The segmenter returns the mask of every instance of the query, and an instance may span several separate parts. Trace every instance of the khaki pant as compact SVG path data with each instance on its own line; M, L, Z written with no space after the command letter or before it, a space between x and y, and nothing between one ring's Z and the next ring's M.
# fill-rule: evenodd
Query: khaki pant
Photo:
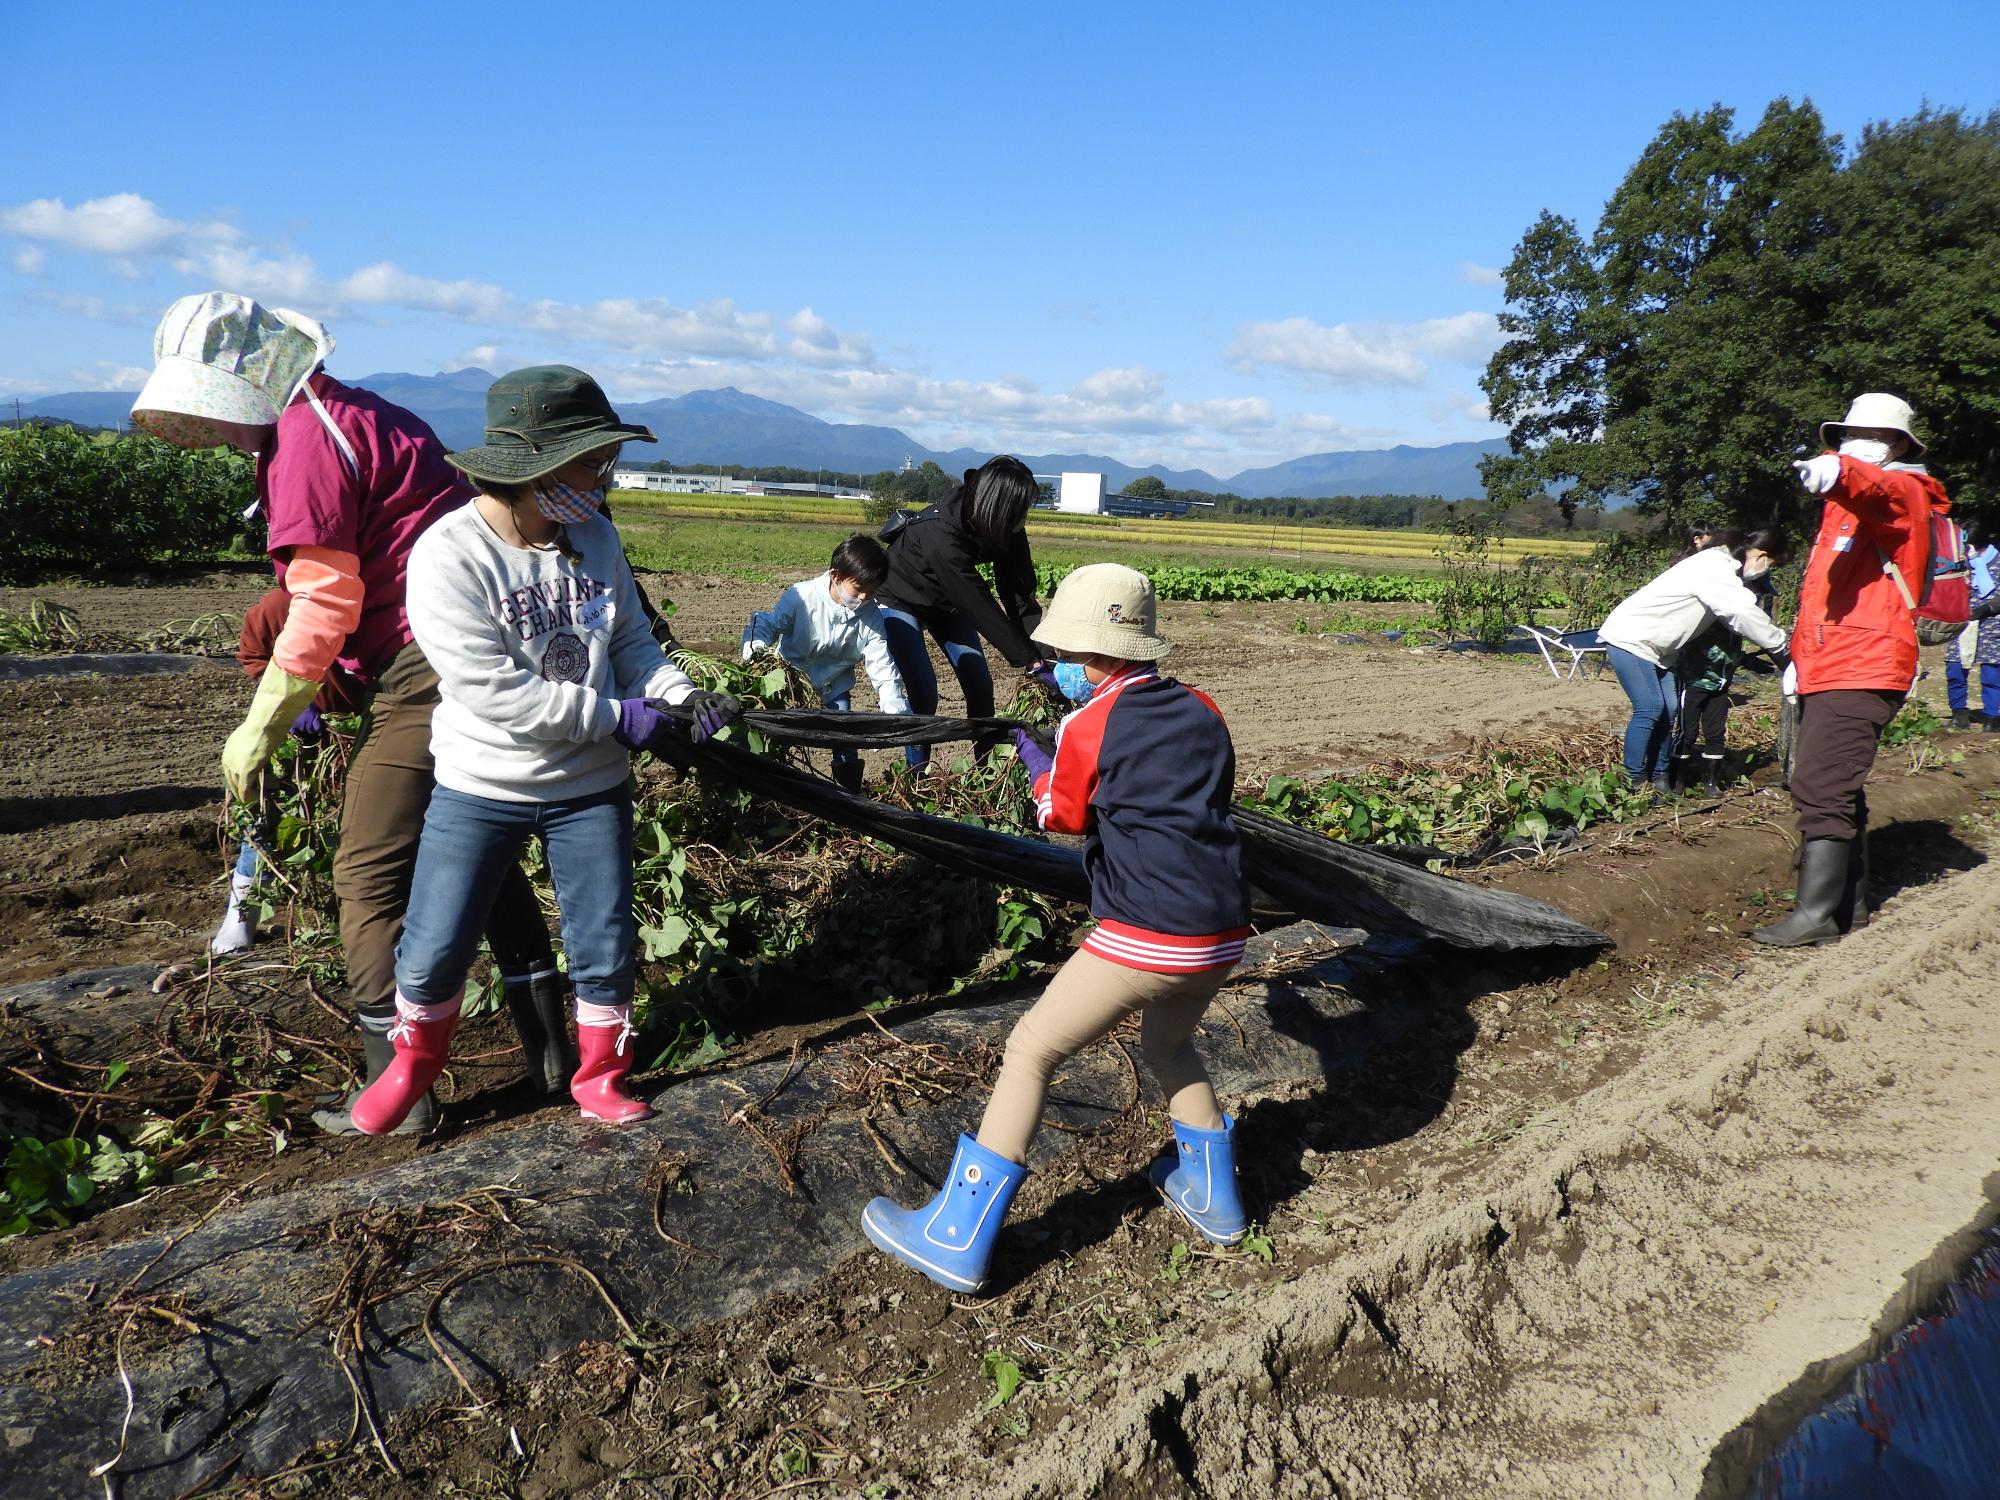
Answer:
M404 647L384 670L363 717L361 731L348 768L340 818L340 841L334 864L334 881L351 1002L361 1017L385 1020L394 1015L395 953L414 869L423 820L433 786L433 761L430 746L432 713L439 701L438 677L414 642Z
M1063 966L1038 1002L1022 1017L1009 1036L999 1077L977 1134L979 1145L1021 1163L1040 1122L1050 1081L1060 1064L1110 1032L1128 1013L1142 1012L1140 1050L1166 1096L1172 1118L1201 1129L1221 1129L1223 1121L1209 1078L1191 1041L1198 1021L1229 973L1223 967L1191 975L1162 974L1126 967L1079 948Z

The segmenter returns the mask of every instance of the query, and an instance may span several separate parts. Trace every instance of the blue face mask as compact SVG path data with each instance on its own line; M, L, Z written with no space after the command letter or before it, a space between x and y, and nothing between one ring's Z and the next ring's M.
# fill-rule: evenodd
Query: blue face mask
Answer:
M1094 692L1096 685L1089 681L1082 663L1059 661L1053 665L1053 672L1058 688L1066 698L1079 705L1087 702Z

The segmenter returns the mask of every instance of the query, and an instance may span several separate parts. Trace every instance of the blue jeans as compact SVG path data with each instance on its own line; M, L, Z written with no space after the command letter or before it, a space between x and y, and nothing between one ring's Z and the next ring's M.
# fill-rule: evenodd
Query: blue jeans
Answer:
M1968 708L1969 673L1959 659L1956 642L1947 647L1946 674L1948 705L1954 712ZM1979 668L1982 713L1989 718L2000 716L2000 665L1982 664Z
M934 667L924 639L925 628L908 612L884 606L880 611L888 648L909 695L913 713L921 715L935 714L939 699L939 687ZM959 683L969 717L988 717L994 713L994 685L978 634L970 622L954 614L943 627L929 627L929 633L943 649ZM905 746L906 761L915 768L927 764L931 756L928 745Z
M241 843L238 857L233 870L235 876L254 883L259 882L260 872L260 858L253 846L247 840Z
M822 705L831 712L845 713L852 710L852 690L823 696ZM832 763L837 766L859 762L860 756L858 751L851 747L835 747L832 751Z
M1666 776L1680 691L1671 668L1659 667L1622 648L1610 646L1607 658L1634 707L1623 737L1623 764L1632 781L1636 784Z
M460 993L502 881L532 836L542 839L559 907L570 982L579 1001L609 1005L628 1003L634 989L636 926L633 910L633 813L629 787L623 783L593 796L558 802L514 802L480 798L438 786L428 805L395 967L397 990L415 1004L439 1004Z

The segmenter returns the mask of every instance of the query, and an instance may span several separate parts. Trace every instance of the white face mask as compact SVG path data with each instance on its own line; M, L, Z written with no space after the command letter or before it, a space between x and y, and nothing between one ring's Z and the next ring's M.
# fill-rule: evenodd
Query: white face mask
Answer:
M1765 576L1769 570L1769 564L1753 567L1746 565L1742 568L1741 576L1746 583Z
M1890 445L1884 441L1872 439L1850 438L1840 443L1838 451L1841 455L1854 457L1863 462L1878 466L1888 461L1890 454Z
M857 610L866 601L865 597L844 589L839 584L830 584L829 591L835 604L850 612Z

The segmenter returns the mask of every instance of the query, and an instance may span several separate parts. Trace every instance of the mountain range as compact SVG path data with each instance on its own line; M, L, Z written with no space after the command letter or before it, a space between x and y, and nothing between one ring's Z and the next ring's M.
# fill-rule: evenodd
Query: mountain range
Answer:
M931 450L894 427L829 423L796 408L727 387L640 403L619 403L622 418L654 429L660 445L628 449L629 456L670 459L678 466L770 464L853 473L877 472L929 460L954 473L984 462L992 453L977 449ZM1156 476L1171 488L1226 492L1253 498L1394 494L1438 495L1446 499L1477 498L1483 493L1477 465L1486 454L1507 451L1503 438L1488 441L1312 454L1222 478L1200 469L1176 470L1157 465L1136 467L1106 456L1089 454L1018 454L1038 474L1075 470L1104 472L1114 494L1141 476ZM484 394L494 377L482 369L470 368L429 376L390 372L373 374L355 383L422 416L450 448L473 446L483 441ZM20 401L20 414L108 427L126 424L136 392L73 392Z

